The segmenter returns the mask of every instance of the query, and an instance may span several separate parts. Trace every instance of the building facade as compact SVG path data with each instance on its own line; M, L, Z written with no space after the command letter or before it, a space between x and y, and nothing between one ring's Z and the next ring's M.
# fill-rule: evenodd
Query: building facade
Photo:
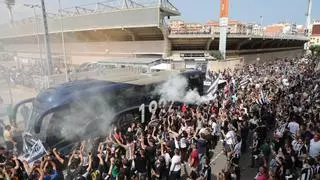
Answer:
M320 21L317 21L312 25L312 29L310 39L310 45L320 45Z
M171 20L169 23L169 25L170 33L175 34L197 34L202 33L200 34L206 33L210 33L210 27L206 26L208 25L203 25L200 23L185 23L184 21L180 20Z
M231 20L231 18L228 22L228 33L233 34L247 34L247 24L241 22L236 20ZM212 20L212 21L207 22L206 26L210 27L212 33L219 33L220 31L220 26L219 21Z
M170 33L174 34L185 33L186 31L186 29L184 21L180 20L171 20L169 23L169 27Z
M269 35L277 35L275 36L282 35L294 35L298 33L298 26L296 24L292 23L280 23L276 24L273 24L266 27L264 31L264 34Z

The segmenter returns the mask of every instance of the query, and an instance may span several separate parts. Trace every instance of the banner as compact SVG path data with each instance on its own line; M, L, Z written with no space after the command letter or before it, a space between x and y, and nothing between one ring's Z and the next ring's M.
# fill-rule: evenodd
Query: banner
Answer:
M40 158L45 154L46 154L46 150L41 140L30 139L32 138L28 137L28 139L24 139L24 149L25 153L21 158L24 160L28 161L30 163L34 161L39 159Z
M229 0L220 0L220 18L223 17L228 17L228 12L229 8L228 10Z

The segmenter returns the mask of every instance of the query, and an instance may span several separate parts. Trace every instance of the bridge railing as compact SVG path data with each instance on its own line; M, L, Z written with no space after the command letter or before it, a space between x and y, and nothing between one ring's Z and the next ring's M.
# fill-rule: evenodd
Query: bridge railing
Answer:
M272 39L284 39L301 40L305 40L309 39L305 36L303 35L294 35L284 34L274 35L266 34L262 35L250 34L229 33L227 36L227 37L234 38L253 38ZM203 32L184 32L180 33L175 31L170 30L170 36L173 37L195 37L193 38L200 37L213 37L217 38L219 37L219 33Z

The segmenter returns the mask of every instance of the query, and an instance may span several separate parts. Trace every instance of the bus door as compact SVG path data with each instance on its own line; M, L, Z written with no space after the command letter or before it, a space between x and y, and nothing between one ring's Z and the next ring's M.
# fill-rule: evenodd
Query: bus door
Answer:
M34 98L30 98L20 102L14 106L11 110L12 111L10 114L10 122L11 126L14 126L16 130L16 131L14 139L15 138L17 142L17 147L18 151L21 151L23 148L23 144L22 133L27 130L28 126L28 122L30 118L33 106L32 105Z
M27 129L27 125L30 118L31 113L33 108L32 103L34 99L35 98L31 98L20 102L13 107L12 110L12 116L10 117L10 121L11 125L15 127L17 131L24 131Z

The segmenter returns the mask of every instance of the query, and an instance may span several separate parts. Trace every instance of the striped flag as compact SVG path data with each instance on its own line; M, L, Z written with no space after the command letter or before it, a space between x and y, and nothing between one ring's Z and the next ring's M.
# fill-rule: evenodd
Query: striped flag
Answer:
M211 93L209 94L215 94L218 89L219 82L220 78L220 74L211 85L207 91L207 94Z
M250 80L249 79L249 75L245 76L239 83L239 87L245 88L243 87L245 87L249 84Z
M268 94L264 93L261 89L259 97L256 99L256 103L260 105L269 104L271 103L270 98L269 100Z

